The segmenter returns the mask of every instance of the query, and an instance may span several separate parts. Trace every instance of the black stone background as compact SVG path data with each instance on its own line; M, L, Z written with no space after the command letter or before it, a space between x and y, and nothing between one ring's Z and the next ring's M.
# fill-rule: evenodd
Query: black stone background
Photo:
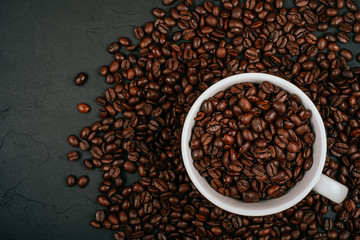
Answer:
M101 65L110 63L112 56L106 51L107 45L123 36L127 36L134 40L132 29L154 19L150 12L152 8L161 6L161 0L82 0L78 1L68 0L0 0L0 240L51 239L88 239L111 239L112 231L92 229L89 224L99 206L95 202L98 185L101 179L101 170L90 170L83 168L82 161L70 162L66 159L66 153L72 149L66 139L69 134L78 134L81 128L96 121L99 107L95 103L95 97L104 94L107 85L97 71ZM65 187L65 177L70 174L80 175L85 174L90 177L90 183L86 189ZM82 70L90 75L88 83L81 87L75 85L72 79ZM81 101L92 105L92 111L85 115L78 112L76 107ZM353 43L346 45L355 55L360 52L359 46ZM135 174L127 178L128 183L137 179ZM351 67L359 66L358 62L352 61Z

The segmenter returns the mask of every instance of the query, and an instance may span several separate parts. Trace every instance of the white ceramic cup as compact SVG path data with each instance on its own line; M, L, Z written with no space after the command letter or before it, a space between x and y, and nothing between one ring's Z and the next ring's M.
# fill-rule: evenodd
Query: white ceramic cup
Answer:
M181 143L182 155L185 167L191 180L198 190L210 201L214 204L223 209L238 214L248 216L262 216L276 213L287 209L293 206L303 199L312 189L334 202L339 203L345 199L348 191L347 187L321 173L325 163L327 148L327 143L324 125L321 117L317 109L313 103L304 92L291 83L281 78L272 75L260 73L243 73L226 78L213 85L200 95L191 108L187 116L183 127ZM306 171L302 180L298 182L294 187L290 189L282 196L276 199L264 200L254 203L249 203L229 197L223 195L219 193L210 186L204 177L202 177L194 166L191 154L190 143L192 132L195 122L195 118L200 108L203 101L213 96L220 91L225 90L237 83L248 82L261 84L260 83L267 81L277 86L291 94L295 94L300 97L301 101L305 108L312 111L310 123L316 137L312 148L313 156L313 164L310 170Z

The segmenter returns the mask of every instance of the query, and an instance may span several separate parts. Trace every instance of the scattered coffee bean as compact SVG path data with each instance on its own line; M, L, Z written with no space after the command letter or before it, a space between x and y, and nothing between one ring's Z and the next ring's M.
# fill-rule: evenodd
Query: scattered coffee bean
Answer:
M360 33L356 33L358 34L355 34L353 39L355 43L360 43Z
M81 188L83 188L87 186L89 181L89 178L86 176L83 175L79 177L77 183L77 185Z
M67 156L68 160L70 161L74 161L78 159L79 157L79 153L75 151L72 151L68 153Z
M78 147L79 145L79 141L78 137L74 136L76 135L72 135L68 137L68 141L70 145L74 147Z
M77 107L79 112L84 113L88 113L90 110L90 106L84 103L79 103Z
M119 43L115 42L113 43L108 46L108 52L114 54L119 51L120 47Z
M175 0L162 0L163 5L167 6L172 4L172 2L173 4Z
M66 179L66 185L70 187L71 187L75 186L76 182L76 177L73 175L69 175Z
M88 76L84 73L82 72L80 73L76 76L74 82L75 80L75 84L80 86L84 84L87 80Z

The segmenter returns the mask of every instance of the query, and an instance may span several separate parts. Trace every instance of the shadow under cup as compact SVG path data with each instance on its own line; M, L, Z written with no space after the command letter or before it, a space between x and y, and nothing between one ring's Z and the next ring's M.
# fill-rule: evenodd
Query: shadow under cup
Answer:
M288 209L300 201L312 190L319 179L325 163L327 147L325 128L321 117L317 109L313 103L304 92L288 81L272 75L260 73L245 73L226 78L213 85L204 92L196 101L190 109L183 127L181 143L182 153L183 160L188 174L193 183L200 192L211 202L221 208L230 212L242 215L251 216L262 216L276 213ZM291 94L296 94L300 99L304 107L312 112L310 123L315 136L315 141L312 147L313 165L304 175L302 180L297 182L295 186L287 190L284 195L276 199L264 200L254 203L249 203L226 196L219 193L210 186L205 178L201 176L197 169L193 166L193 160L191 155L190 142L196 115L200 108L203 101L213 96L218 92L227 89L237 83L248 82L258 84L267 81L277 86Z

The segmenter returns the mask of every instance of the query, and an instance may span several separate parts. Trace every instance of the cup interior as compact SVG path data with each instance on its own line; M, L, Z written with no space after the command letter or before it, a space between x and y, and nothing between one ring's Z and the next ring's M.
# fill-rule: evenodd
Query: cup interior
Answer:
M243 73L226 78L213 85L200 95L191 108L187 116L183 127L181 143L182 156L186 170L191 180L198 190L210 201L214 204L223 209L236 214L248 216L262 216L276 213L288 209L303 199L312 189L318 180L323 169L325 162L327 148L326 145L326 135L324 125L321 117L316 107L304 92L291 83L281 78L269 74L259 73ZM315 135L315 141L312 148L313 160L313 164L311 168L305 172L303 179L297 183L294 187L290 189L282 196L276 199L264 200L254 203L248 203L220 194L209 185L205 178L201 176L197 169L193 166L193 160L191 155L190 140L195 122L194 118L199 110L203 101L213 96L218 92L227 89L236 83L249 82L259 84L267 80L274 85L278 86L289 93L295 94L300 97L301 101L305 108L312 111L310 123Z

